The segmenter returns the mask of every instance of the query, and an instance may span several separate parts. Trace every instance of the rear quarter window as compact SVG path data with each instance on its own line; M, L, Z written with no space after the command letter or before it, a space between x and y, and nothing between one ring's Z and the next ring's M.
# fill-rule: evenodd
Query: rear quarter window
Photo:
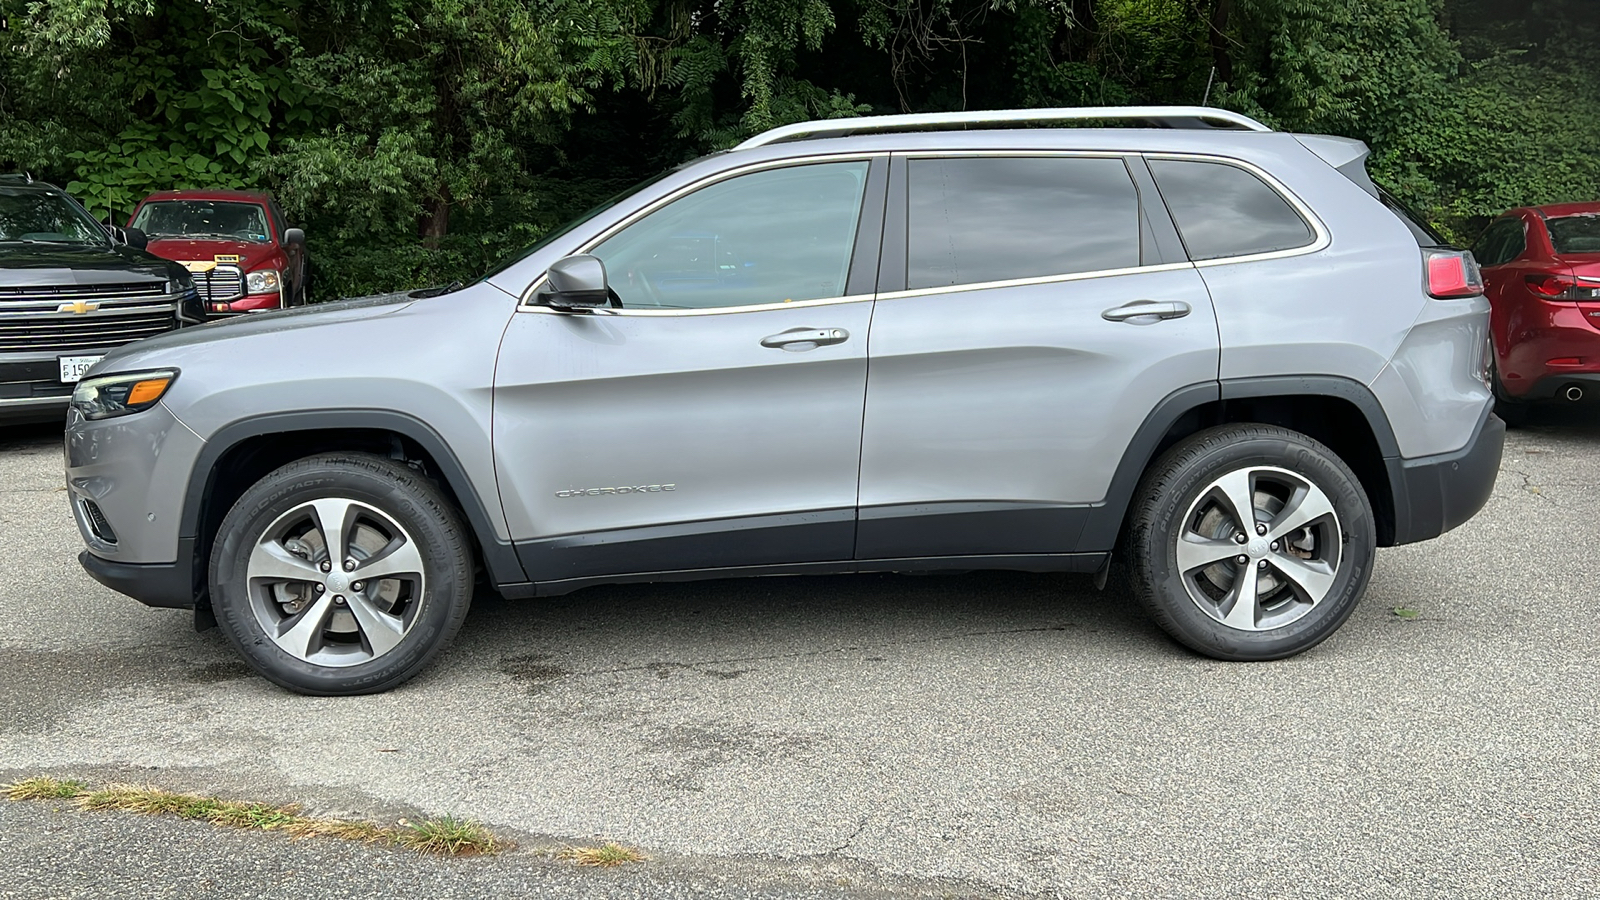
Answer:
M1155 158L1147 160L1163 199L1176 224L1191 260L1208 260L1244 256L1295 249L1314 243L1315 231L1284 197L1254 174L1229 163Z

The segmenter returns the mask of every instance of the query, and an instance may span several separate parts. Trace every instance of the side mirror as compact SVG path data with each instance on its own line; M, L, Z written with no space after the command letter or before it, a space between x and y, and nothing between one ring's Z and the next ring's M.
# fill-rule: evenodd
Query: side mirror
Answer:
M143 250L147 248L148 242L148 236L140 229L132 227L123 228L124 240L127 245L136 249Z
M290 245L303 245L305 241L305 235L303 230L299 228L286 228L284 234L284 243Z
M603 261L593 255L576 255L561 259L551 265L547 273L547 287L540 297L540 301L546 305L561 309L595 308L608 306L611 296Z

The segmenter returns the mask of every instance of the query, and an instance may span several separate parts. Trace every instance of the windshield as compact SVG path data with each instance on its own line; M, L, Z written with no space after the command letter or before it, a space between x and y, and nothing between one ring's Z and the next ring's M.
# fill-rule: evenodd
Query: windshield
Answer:
M191 200L163 200L143 204L130 225L142 230L152 239L189 238L213 238L267 243L270 239L264 207L253 203Z
M1547 219L1546 223L1556 254L1575 254L1600 253L1600 214L1590 213Z
M478 281L484 281L504 271L545 247L553 241L614 206L622 200L698 161L698 159L666 170L648 178L611 197L548 233L528 247L517 252L483 275Z
M108 239L105 231L73 202L64 195L50 191L29 190L25 191L0 189L0 243L37 243L105 245Z

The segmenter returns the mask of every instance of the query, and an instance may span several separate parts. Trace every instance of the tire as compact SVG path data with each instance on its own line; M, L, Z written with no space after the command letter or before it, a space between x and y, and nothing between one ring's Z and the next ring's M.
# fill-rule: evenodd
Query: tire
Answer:
M284 465L248 488L223 520L211 555L209 577L212 607L220 628L253 668L269 680L297 693L326 696L377 693L397 686L419 673L454 637L468 612L473 586L473 556L459 514L435 485L405 465L371 454L341 453L313 456ZM345 560L328 555L328 522L338 522Z
M1489 377L1491 393L1494 400L1494 413L1511 428L1520 427L1526 424L1530 415L1530 404L1514 399L1506 392L1499 376L1497 365L1492 359L1489 366Z
M1368 496L1351 470L1326 446L1302 434L1275 425L1226 425L1198 433L1169 450L1148 470L1139 487L1126 543L1127 567L1133 592L1155 622L1179 643L1216 659L1245 661L1282 659L1313 647L1335 632L1353 611L1366 589L1375 555L1375 523ZM1245 531L1235 509L1247 501L1251 509ZM1241 601L1239 588L1254 589L1254 604Z

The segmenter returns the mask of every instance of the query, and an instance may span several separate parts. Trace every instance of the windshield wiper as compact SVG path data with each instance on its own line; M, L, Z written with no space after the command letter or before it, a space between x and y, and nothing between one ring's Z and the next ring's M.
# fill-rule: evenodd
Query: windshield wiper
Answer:
M465 287L464 283L458 280L442 286L419 289L409 292L410 297L420 299L432 298L455 292Z

